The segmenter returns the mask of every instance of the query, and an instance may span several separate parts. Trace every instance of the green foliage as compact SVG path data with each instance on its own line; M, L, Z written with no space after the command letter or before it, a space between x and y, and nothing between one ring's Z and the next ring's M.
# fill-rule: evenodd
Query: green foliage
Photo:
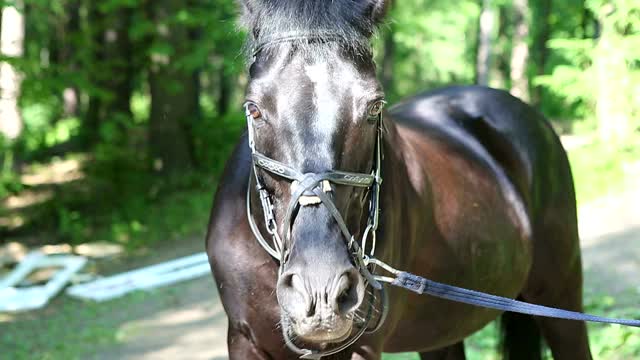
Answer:
M434 87L452 84L472 83L474 77L475 49L477 26L477 17L480 11L477 1L468 0L456 2L454 12L449 1L408 0L395 3L387 19L389 24L382 27L382 31L391 31L396 48L394 56L393 89L386 89L388 99L395 100ZM378 53L383 53L385 49L379 49Z
M548 42L549 48L563 55L563 61L566 63L555 66L552 74L539 76L535 79L534 84L546 87L552 93L564 99L565 106L559 109L554 109L561 111L555 116L564 116L584 118L588 116L592 116L595 105L595 98L591 86L592 82L590 68L593 49L593 40L589 39L554 39Z
M639 16L631 16L640 14L640 5L636 2L625 0L608 1L594 0L586 2L587 8L582 12L594 14L593 23L597 24L597 32L584 26L581 34L558 31L548 45L552 51L550 63L554 66L547 74L537 77L535 83L546 87L552 96L562 99L564 106L549 109L552 115L574 118L597 118L600 123L600 132L607 136L608 127L615 122L621 122L622 132L627 133L639 128L640 99L637 95L640 91L640 27Z
M220 174L228 156L236 144L245 128L244 114L239 111L233 111L220 118L205 118L194 126L196 153L199 163L203 164L203 167L216 174Z
M14 152L9 142L0 135L0 199L4 198L12 194L19 193L23 188L18 175L13 169L14 159Z
M582 147L570 151L569 155L576 191L577 198L579 204L584 204L603 196L619 194L627 190L636 188L638 177L640 173L640 149L637 145L640 141L640 135L635 135L625 142L613 147L608 143L597 139Z

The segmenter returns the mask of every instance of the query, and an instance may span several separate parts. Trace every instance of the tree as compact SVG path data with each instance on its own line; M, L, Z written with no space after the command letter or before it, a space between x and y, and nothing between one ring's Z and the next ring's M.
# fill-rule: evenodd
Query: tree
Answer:
M177 0L161 0L154 2L150 8L151 16L157 28L151 52L151 62L148 74L151 99L151 107L149 133L150 152L155 168L165 173L173 173L193 167L194 158L191 125L197 119L199 104L199 89L198 72L185 64L185 58L190 50L190 30L186 20L182 21L177 15L184 6L184 2Z
M134 88L134 77L139 68L134 53L134 46L129 34L134 10L125 3L107 10L94 3L90 3L89 8L91 43L91 58L89 78L94 88L90 93L89 106L84 128L86 141L90 145L95 145L99 140L100 127L107 121L116 122L118 128L124 128L126 123L131 117L130 103Z
M550 17L552 8L552 4L551 0L540 0L535 3L533 19L536 19L535 26L535 33L533 38L532 53L532 59L535 66L535 72L537 76L544 75L549 53L549 49L547 43L551 35L551 30ZM542 98L542 88L540 85L536 84L532 90L531 99L532 103L538 105Z
M512 20L509 15L512 11L510 6L506 4L504 0L496 1L498 25L496 37L493 42L491 51L494 59L491 63L491 72L489 77L491 86L498 88L509 88L510 66L509 62L513 35L513 25Z
M632 127L632 118L640 103L634 94L634 82L630 80L639 78L632 71L634 63L640 60L640 51L636 51L640 42L631 36L634 26L638 32L638 24L633 22L627 14L640 13L640 6L624 1L617 1L603 1L596 10L601 32L595 47L594 67L597 89L596 113L598 121L598 130L601 137L605 140L624 140L629 134Z
M61 30L61 39L63 43L58 61L69 73L76 73L78 70L78 65L76 59L76 53L78 42L76 39L80 34L80 0L68 0L65 5L65 9L66 17L62 23ZM69 84L63 91L62 97L63 99L63 108L65 116L75 116L79 114L79 108L80 96L78 87L73 84Z
M529 33L529 13L528 0L514 0L513 4L514 8L515 19L514 23L515 27L515 31L513 39L513 44L510 68L511 89L510 93L524 101L529 101L530 97L529 92L529 84L527 72L527 64L529 56L529 47L527 42Z
M479 18L477 55L476 66L476 84L487 86L489 85L491 65L491 47L495 17L492 5L491 0L482 0L481 4L482 8Z
M18 105L18 101L20 94L22 76L11 62L23 56L24 50L25 20L23 13L23 5L21 0L16 0L14 6L7 6L2 9L2 23L0 33L0 134L10 140L14 140L21 134L23 127L23 120ZM3 57L7 60L1 61Z
M383 35L383 48L381 72L381 80L383 88L384 89L389 92L393 92L394 64L397 61L395 48L397 47L394 39L394 35L396 31L396 25L394 22L390 22ZM396 4L393 1L389 6L389 10Z

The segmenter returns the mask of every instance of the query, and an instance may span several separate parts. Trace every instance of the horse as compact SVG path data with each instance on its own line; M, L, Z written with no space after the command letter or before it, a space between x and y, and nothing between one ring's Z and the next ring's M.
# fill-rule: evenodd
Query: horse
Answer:
M385 109L384 93L377 76L369 41L384 18L388 5L385 0L239 0L243 24L248 29L249 71L245 108L247 129L230 156L216 192L206 236L206 251L228 321L228 351L231 359L381 359L382 352L419 352L421 359L465 359L464 339L501 315L505 358L540 359L543 340L557 359L591 359L585 323L499 312L382 286L377 280L380 270L374 259L441 282L511 298L576 311L582 311L582 274L574 186L566 153L548 121L533 108L504 91L478 86L456 86L423 93Z

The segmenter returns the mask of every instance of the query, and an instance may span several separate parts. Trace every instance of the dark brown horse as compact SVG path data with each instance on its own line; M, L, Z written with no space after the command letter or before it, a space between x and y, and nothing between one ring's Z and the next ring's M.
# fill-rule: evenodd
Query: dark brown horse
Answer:
M253 48L246 106L249 132L242 137L229 161L215 197L207 238L207 253L229 322L228 343L230 359L295 359L303 348L314 354L327 354L336 359L380 359L382 352L419 351L423 359L464 359L463 340L500 315L495 311L418 295L399 289L376 290L368 271L380 271L365 263L373 240L366 230L378 231L374 256L392 266L441 282L564 309L582 311L582 277L574 191L567 157L556 135L540 113L505 92L481 87L454 87L417 96L381 113L383 98L368 41L384 14L385 4L383 0L243 0L242 5ZM509 314L503 314L506 354L512 358L540 358L540 333L557 359L590 359L585 323Z

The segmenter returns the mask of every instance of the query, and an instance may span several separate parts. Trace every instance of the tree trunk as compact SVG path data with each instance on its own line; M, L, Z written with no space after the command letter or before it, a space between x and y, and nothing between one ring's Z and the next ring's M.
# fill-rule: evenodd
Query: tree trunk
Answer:
M166 174L179 172L191 168L194 162L190 125L197 118L198 110L198 91L197 72L176 67L176 62L188 53L189 40L189 29L182 24L170 23L170 19L184 4L177 0L163 0L155 2L150 8L157 30L156 36L157 40L170 45L173 50L170 54L152 54L149 75L149 83L151 95L151 108L149 128L149 140L150 152L155 169Z
M91 38L91 57L90 62L83 64L91 69L89 73L89 79L93 86L101 88L101 76L104 72L102 65L106 59L104 39L104 20L102 15L98 9L98 5L94 2L88 2L88 20ZM89 93L88 107L84 123L82 127L83 137L86 146L91 146L98 142L99 136L99 129L101 121L103 108L102 97L95 90Z
M529 54L528 40L529 30L529 15L528 0L514 0L513 4L515 16L515 32L513 38L513 47L511 59L510 73L511 85L511 94L519 98L524 101L529 101L530 97L529 92L529 85L527 73L527 65Z
M395 26L392 22L386 31L384 35L383 46L384 50L382 62L382 72L381 77L383 89L390 93L394 93L393 85L393 72L395 59L396 47L394 39Z
M482 0L482 9L479 18L477 55L476 66L476 83L480 85L487 86L489 85L491 65L491 46L495 17L492 5L490 0Z
M117 128L124 130L126 123L132 116L130 105L131 98L133 91L136 63L133 54L133 45L129 37L128 32L132 18L132 9L124 7L108 14L101 13L96 5L92 5L90 12L93 28L93 45L91 69L92 74L91 82L101 91L90 96L85 128L88 145L92 145L99 141L100 128L105 121L117 121Z
M541 1L537 4L536 13L534 17L538 22L537 30L533 42L533 58L535 63L536 75L544 75L548 54L547 40L549 40L551 31L550 18L552 4L551 0L539 0ZM535 86L531 95L531 102L536 105L539 105L542 98L543 86Z
M132 115L130 104L133 92L135 64L133 56L133 46L128 34L132 19L132 9L128 8L122 8L115 13L115 18L110 21L112 25L106 29L105 36L105 40L107 53L112 57L109 60L109 72L110 76L106 80L106 86L111 95L106 102L107 110L109 113L122 115L130 118Z
M497 6L497 12L498 26L497 37L494 41L492 46L495 60L490 65L491 69L491 73L489 77L490 81L489 82L490 86L504 89L508 87L509 73L510 73L508 57L509 58L508 50L510 47L510 40L511 36L510 32L512 23L509 16L510 10L504 3Z
M18 105L18 101L20 94L22 76L9 62L0 62L0 134L12 141L21 135L23 127L23 120ZM2 9L2 20L0 34L0 56L15 58L23 57L24 49L25 20L22 12L23 8L21 0L17 0L15 3L17 7L6 7Z
M78 0L70 0L65 7L68 18L64 25L64 42L61 51L61 64L65 64L67 72L72 74L78 70L78 65L75 59L75 55L77 48L76 36L80 33L80 4ZM79 111L79 105L80 97L78 87L71 85L64 89L62 95L64 114L66 116L77 116Z
M605 141L624 142L631 130L632 107L633 85L629 80L630 76L625 53L619 49L620 39L623 35L619 33L615 23L610 17L616 10L614 4L610 2L601 7L598 16L600 32L595 51L594 64L597 82L596 114L598 122L598 130L600 138Z
M232 95L233 88L233 84L232 79L227 70L223 62L219 71L219 82L218 101L217 110L219 115L223 115L227 113L229 109Z

